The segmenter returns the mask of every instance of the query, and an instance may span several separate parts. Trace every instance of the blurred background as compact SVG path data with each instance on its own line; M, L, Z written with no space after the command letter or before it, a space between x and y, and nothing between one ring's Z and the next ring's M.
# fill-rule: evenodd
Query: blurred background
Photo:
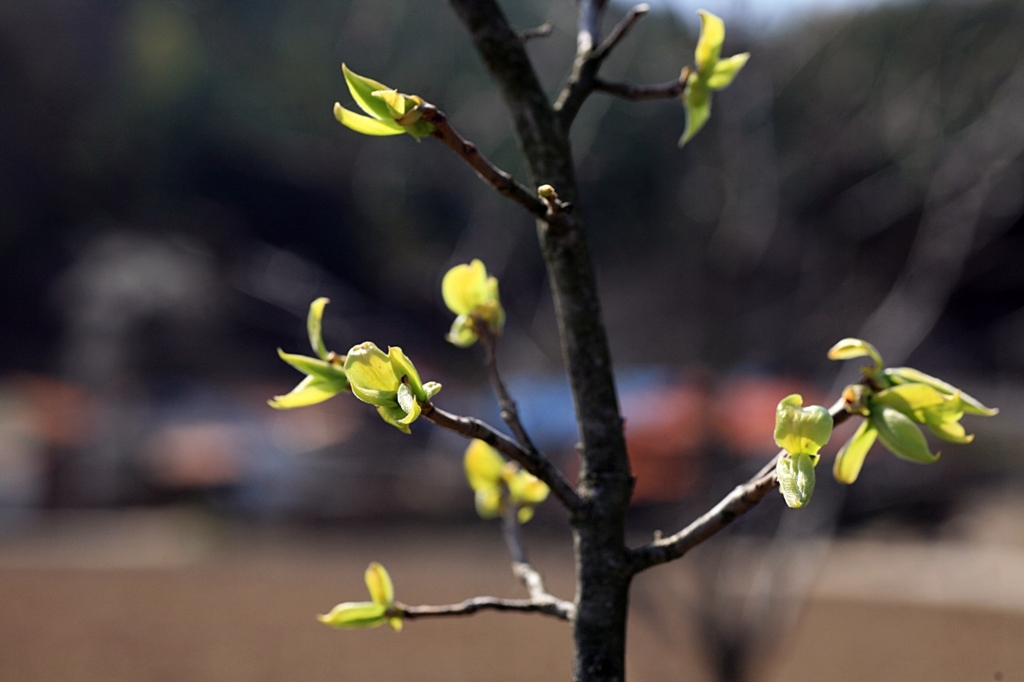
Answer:
M339 63L436 104L496 164L526 180L501 102L456 19L441 0L52 0L0 3L0 419L0 671L11 680L569 679L569 629L537 617L488 615L461 622L410 623L405 632L332 633L311 618L339 601L363 598L362 570L371 559L389 566L403 602L440 603L479 594L518 595L496 527L476 519L460 461L466 443L423 422L405 437L352 398L282 413L265 405L300 379L274 351L308 352L303 322L310 300L326 295L325 341L338 352L364 340L403 347L425 378L445 384L438 405L500 424L478 349L458 350L443 341L451 319L440 298L440 279L449 266L480 257L500 280L509 320L499 353L502 367L533 438L572 476L575 432L545 274L529 217L481 183L459 159L433 140L364 138L337 125L331 105L350 105ZM688 559L641 576L634 594L629 667L634 680L1024 680L1024 115L1024 5L1011 1L880 2L701 2L727 20L726 54L749 50L754 56L731 88L718 94L708 127L682 151L675 146L685 121L678 101L630 103L594 95L581 112L573 134L585 218L602 293L637 486L630 528L637 544L686 524L773 455L774 404L790 392L828 405L857 371L826 360L826 350L844 335L869 338L891 365L910 364L960 386L1003 413L965 424L979 437L970 447L943 444L940 464L922 468L873 451L857 485L842 489L823 471L810 509L787 513L776 494ZM650 84L672 80L693 57L696 3L659 2L605 65L605 78ZM517 28L553 22L553 35L528 43L535 65L553 97L566 75L575 45L575 8L569 0L517 0L503 5ZM564 514L549 502L525 530L537 562L560 597L572 595L572 560ZM629 7L613 3L608 26Z

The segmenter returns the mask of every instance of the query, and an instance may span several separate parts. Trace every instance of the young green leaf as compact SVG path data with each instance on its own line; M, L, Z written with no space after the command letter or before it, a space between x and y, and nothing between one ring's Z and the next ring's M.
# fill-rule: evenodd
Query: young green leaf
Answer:
M993 416L999 413L998 408L988 408L976 399L944 381L909 367L887 368L883 373L893 384L919 383L927 385L947 395L953 395L958 393L964 404L963 409L967 413L985 416Z
M353 131L370 136L384 136L399 135L407 132L404 128L390 119L380 120L358 114L344 108L339 103L335 103L334 114L338 121Z
M373 602L383 607L387 607L391 606L394 600L394 591L393 584L387 571L379 562L371 562L365 572L364 577L369 592Z
M860 339L852 338L845 338L836 343L828 352L827 357L832 360L846 360L866 356L871 358L875 364L877 370L883 367L883 360L876 348L868 342Z
M307 317L307 331L311 346L313 350L321 360L328 361L328 353L322 337L322 319L325 306L329 303L329 299L325 297L320 297L313 301L310 305Z
M496 488L503 475L505 461L495 449L480 439L473 439L467 448L464 455L464 468L470 487L475 490Z
M707 84L710 89L715 90L721 90L727 88L732 82L741 69L745 66L750 57L750 53L741 53L728 58L720 60L715 64L707 78Z
M396 399L400 382L394 371L391 359L372 342L365 342L351 348L346 356L345 369L354 395L362 401L381 407L397 406Z
M688 80L682 97L686 116L686 125L683 135L679 138L678 146L682 147L698 133L710 118L711 107L710 100L710 91L705 81L699 78L697 74L691 74Z
M695 60L698 71L709 74L719 59L725 35L725 28L724 23L719 17L704 10L698 10L701 22L700 34L695 51Z
M833 468L834 477L836 481L846 484L852 484L858 477L865 458L877 438L878 432L869 420L864 420L851 438L842 447L836 457Z
M409 358L405 355L400 347L389 347L388 354L394 374L400 381L404 379L408 382L410 388L417 399L421 401L426 401L428 397L418 372Z
M872 405L870 421L878 431L878 437L886 447L895 455L906 460L921 463L934 463L939 457L940 453L932 454L922 433L912 420L897 410L890 407L878 405Z
M328 381L342 381L347 388L348 383L344 370L341 366L315 358L285 352L279 348L278 353L280 358L290 365L304 374L313 375Z
M391 90L388 87L372 79L361 76L351 71L346 65L342 63L342 68L346 83L353 98L361 109L372 117L378 120L392 121L387 104L382 98L372 96L374 92Z
M780 491L784 498L787 505L791 508L800 508L806 506L810 499L814 489L815 481L815 475L814 468L820 456L801 453L794 455L781 457L777 464L776 473Z
M816 454L828 441L831 435L833 419L826 409L820 406L813 406L802 408L802 397L796 393L783 399L777 406L775 436L776 444L791 455L800 454Z
M328 614L316 616L319 621L334 628L341 629L375 628L385 623L387 619L385 615L386 609L380 605L373 602L347 602L336 605Z
M308 406L322 402L348 389L347 383L344 379L328 380L312 374L303 379L289 394L275 397L267 403L275 409L289 409Z

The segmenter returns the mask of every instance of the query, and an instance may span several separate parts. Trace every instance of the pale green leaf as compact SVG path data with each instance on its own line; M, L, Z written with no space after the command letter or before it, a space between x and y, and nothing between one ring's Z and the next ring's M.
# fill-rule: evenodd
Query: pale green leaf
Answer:
M342 629L375 628L386 622L385 607L373 602L347 602L335 606L328 614L316 616L319 621L335 628Z
M775 440L778 446L786 450L790 455L801 454L816 454L828 441L831 435L833 419L826 409L820 406L813 406L802 408L802 396L795 394L785 398L778 404L776 414Z
M357 104L365 113L378 120L387 121L392 121L386 102L380 98L372 96L374 92L392 90L386 86L372 79L361 76L350 71L344 63L342 67L346 83L353 98Z
M405 96L392 89L385 89L372 92L372 96L378 98L384 102L387 108L388 115L394 120L400 119L406 112L407 100Z
M411 430L405 421L409 415L398 406L397 402L393 401L388 405L380 405L376 408L378 413L385 422L392 425L405 434L410 434Z
M443 386L440 383L431 381L432 382L426 382L423 386L424 391L426 396L426 400L429 400L439 393Z
M348 386L344 380L329 381L314 375L309 375L304 379L288 394L275 397L267 403L275 409L289 409L307 406L322 402L346 390Z
M468 347L477 342L478 336L474 328L472 320L468 315L459 315L453 322L446 339L454 345L463 348Z
M836 457L833 468L834 477L839 483L852 484L858 477L865 458L878 435L877 431L869 420L864 420L851 438L842 447Z
M844 360L867 356L873 360L877 368L881 368L883 365L882 359L876 348L868 342L860 339L852 338L845 338L836 343L828 352L827 357L832 360Z
M408 425L417 419L421 412L421 408L409 386L403 383L399 387L397 393L397 400L399 408L406 414L398 421L402 424Z
M870 419L876 429L880 440L895 455L906 460L921 463L934 463L939 457L939 453L932 454L922 433L912 420L895 409L882 406L873 406Z
M325 297L320 297L313 301L310 305L307 317L307 331L311 346L320 359L326 361L328 358L328 352L322 337L322 319L325 306L329 303L329 299Z
M365 572L364 576L366 584L372 600L376 604L382 607L389 607L394 601L394 591L391 579L385 568L379 562L371 562Z
M936 421L957 421L963 413L961 400L955 395L944 394L932 387L921 383L897 385L879 392L872 399L874 403L893 408L920 423L925 423L931 414ZM946 414L950 418L943 418Z
M490 488L475 489L475 507L478 514L481 518L488 519L500 516L502 512L502 508L501 489L497 485Z
M400 347L389 347L388 355L391 362L394 374L400 381L404 378L407 380L412 391L418 400L425 402L428 398L419 374L412 362L404 353Z
M498 487L503 475L505 461L498 451L480 439L473 439L468 446L464 455L464 469L470 486L474 491L487 490Z
M777 464L776 473L780 491L784 498L787 505L791 508L800 508L805 506L811 498L815 484L815 466L818 460L818 456L804 453L786 457L781 457Z
M750 53L741 53L728 58L719 60L712 69L710 74L707 78L707 84L710 89L715 90L721 90L729 86L739 72L747 62L750 56Z
M528 472L517 467L512 474L504 476L508 487L510 499L515 505L535 505L544 501L549 496L549 488L545 483Z
M442 281L442 295L447 308L457 315L470 315L477 307L491 299L497 292L497 287L488 283L488 278L485 265L478 259L474 259L471 263L457 265L448 270Z
M328 381L342 381L347 388L348 382L344 371L341 366L315 358L285 352L279 348L278 353L282 360L301 372L308 375L313 375Z
M699 72L709 73L719 59L725 35L725 28L724 23L719 17L704 10L698 10L701 22L700 34L695 51L695 62Z
M699 79L696 74L691 74L683 95L683 102L686 115L686 126L684 132L679 141L678 145L682 147L696 135L706 123L710 116L711 107L710 92L705 82Z
M962 444L971 443L974 439L974 434L966 434L965 428L959 423L955 422L933 422L929 421L926 425L932 433L939 438L950 442Z
M392 403L401 380L396 376L390 357L371 342L365 342L351 348L347 354L344 368L355 395L360 399L376 405L386 405L389 397Z
M958 393L964 404L963 408L966 413L987 416L993 416L999 413L998 408L988 408L976 399L944 381L909 367L898 367L885 370L884 375L895 384L916 383L922 383L930 386L943 393L950 395Z
M375 119L352 112L343 107L337 102L334 108L334 114L337 120L347 127L359 133L372 136L386 136L403 134L406 130L389 119L385 121Z

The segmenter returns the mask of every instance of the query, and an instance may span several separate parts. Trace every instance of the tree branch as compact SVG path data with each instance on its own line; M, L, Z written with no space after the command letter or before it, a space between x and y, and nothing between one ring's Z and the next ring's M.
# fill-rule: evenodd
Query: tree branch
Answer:
M572 71L554 106L564 130L568 130L582 105L595 88L597 80L597 74L604 60L626 35L636 22L648 12L650 8L646 3L633 7L600 45L594 49L595 40L589 43L584 33L584 22L588 17L587 12L594 12L589 3L581 2L580 15L580 32L578 40L577 52Z
M500 375L497 365L496 353L497 339L485 323L473 325L485 350L487 367L490 380L501 407L501 416L510 429L522 448L536 456L541 456L519 419L516 403L509 393Z
M531 612L545 614L567 621L572 621L575 616L575 608L573 604L564 600L538 601L530 599L504 599L486 596L468 599L459 603L439 606L429 605L410 606L395 601L388 614L408 619L444 616L459 616L470 615L483 610Z
M785 452L780 452L746 483L739 485L710 510L675 535L658 539L647 545L634 549L630 552L633 572L638 573L649 568L680 558L688 551L713 535L754 506L777 486L775 467L778 460ZM841 398L829 410L836 425L852 416L845 408L847 403Z
M650 11L650 5L643 3L635 6L629 10L625 16L613 29L606 38L594 52L593 58L603 60L618 44L628 33L637 22Z
M541 453L528 451L511 439L480 420L474 418L454 415L438 408L428 401L422 405L421 416L441 427L457 433L467 438L474 438L484 441L506 456L522 465L525 469L548 485L556 497L572 512L580 508L580 498L561 472Z
M517 202L537 217L543 217L547 211L547 205L528 189L514 179L511 175L497 167L481 154L475 144L463 138L451 126L444 113L431 104L424 104L422 108L422 118L436 126L433 136L440 140L468 163L477 173L479 177L492 186L501 194Z
M690 67L684 67L678 80L654 85L636 85L625 83L613 83L604 81L600 79L594 79L594 90L601 91L622 98L633 101L673 98L680 96L684 91L690 72Z

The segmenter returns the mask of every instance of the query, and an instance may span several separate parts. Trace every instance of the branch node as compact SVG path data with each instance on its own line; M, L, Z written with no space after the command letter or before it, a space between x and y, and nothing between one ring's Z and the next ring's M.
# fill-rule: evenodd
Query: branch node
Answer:
M546 37L552 34L553 29L553 25L549 20L538 26L515 32L519 40L524 43L532 39Z

